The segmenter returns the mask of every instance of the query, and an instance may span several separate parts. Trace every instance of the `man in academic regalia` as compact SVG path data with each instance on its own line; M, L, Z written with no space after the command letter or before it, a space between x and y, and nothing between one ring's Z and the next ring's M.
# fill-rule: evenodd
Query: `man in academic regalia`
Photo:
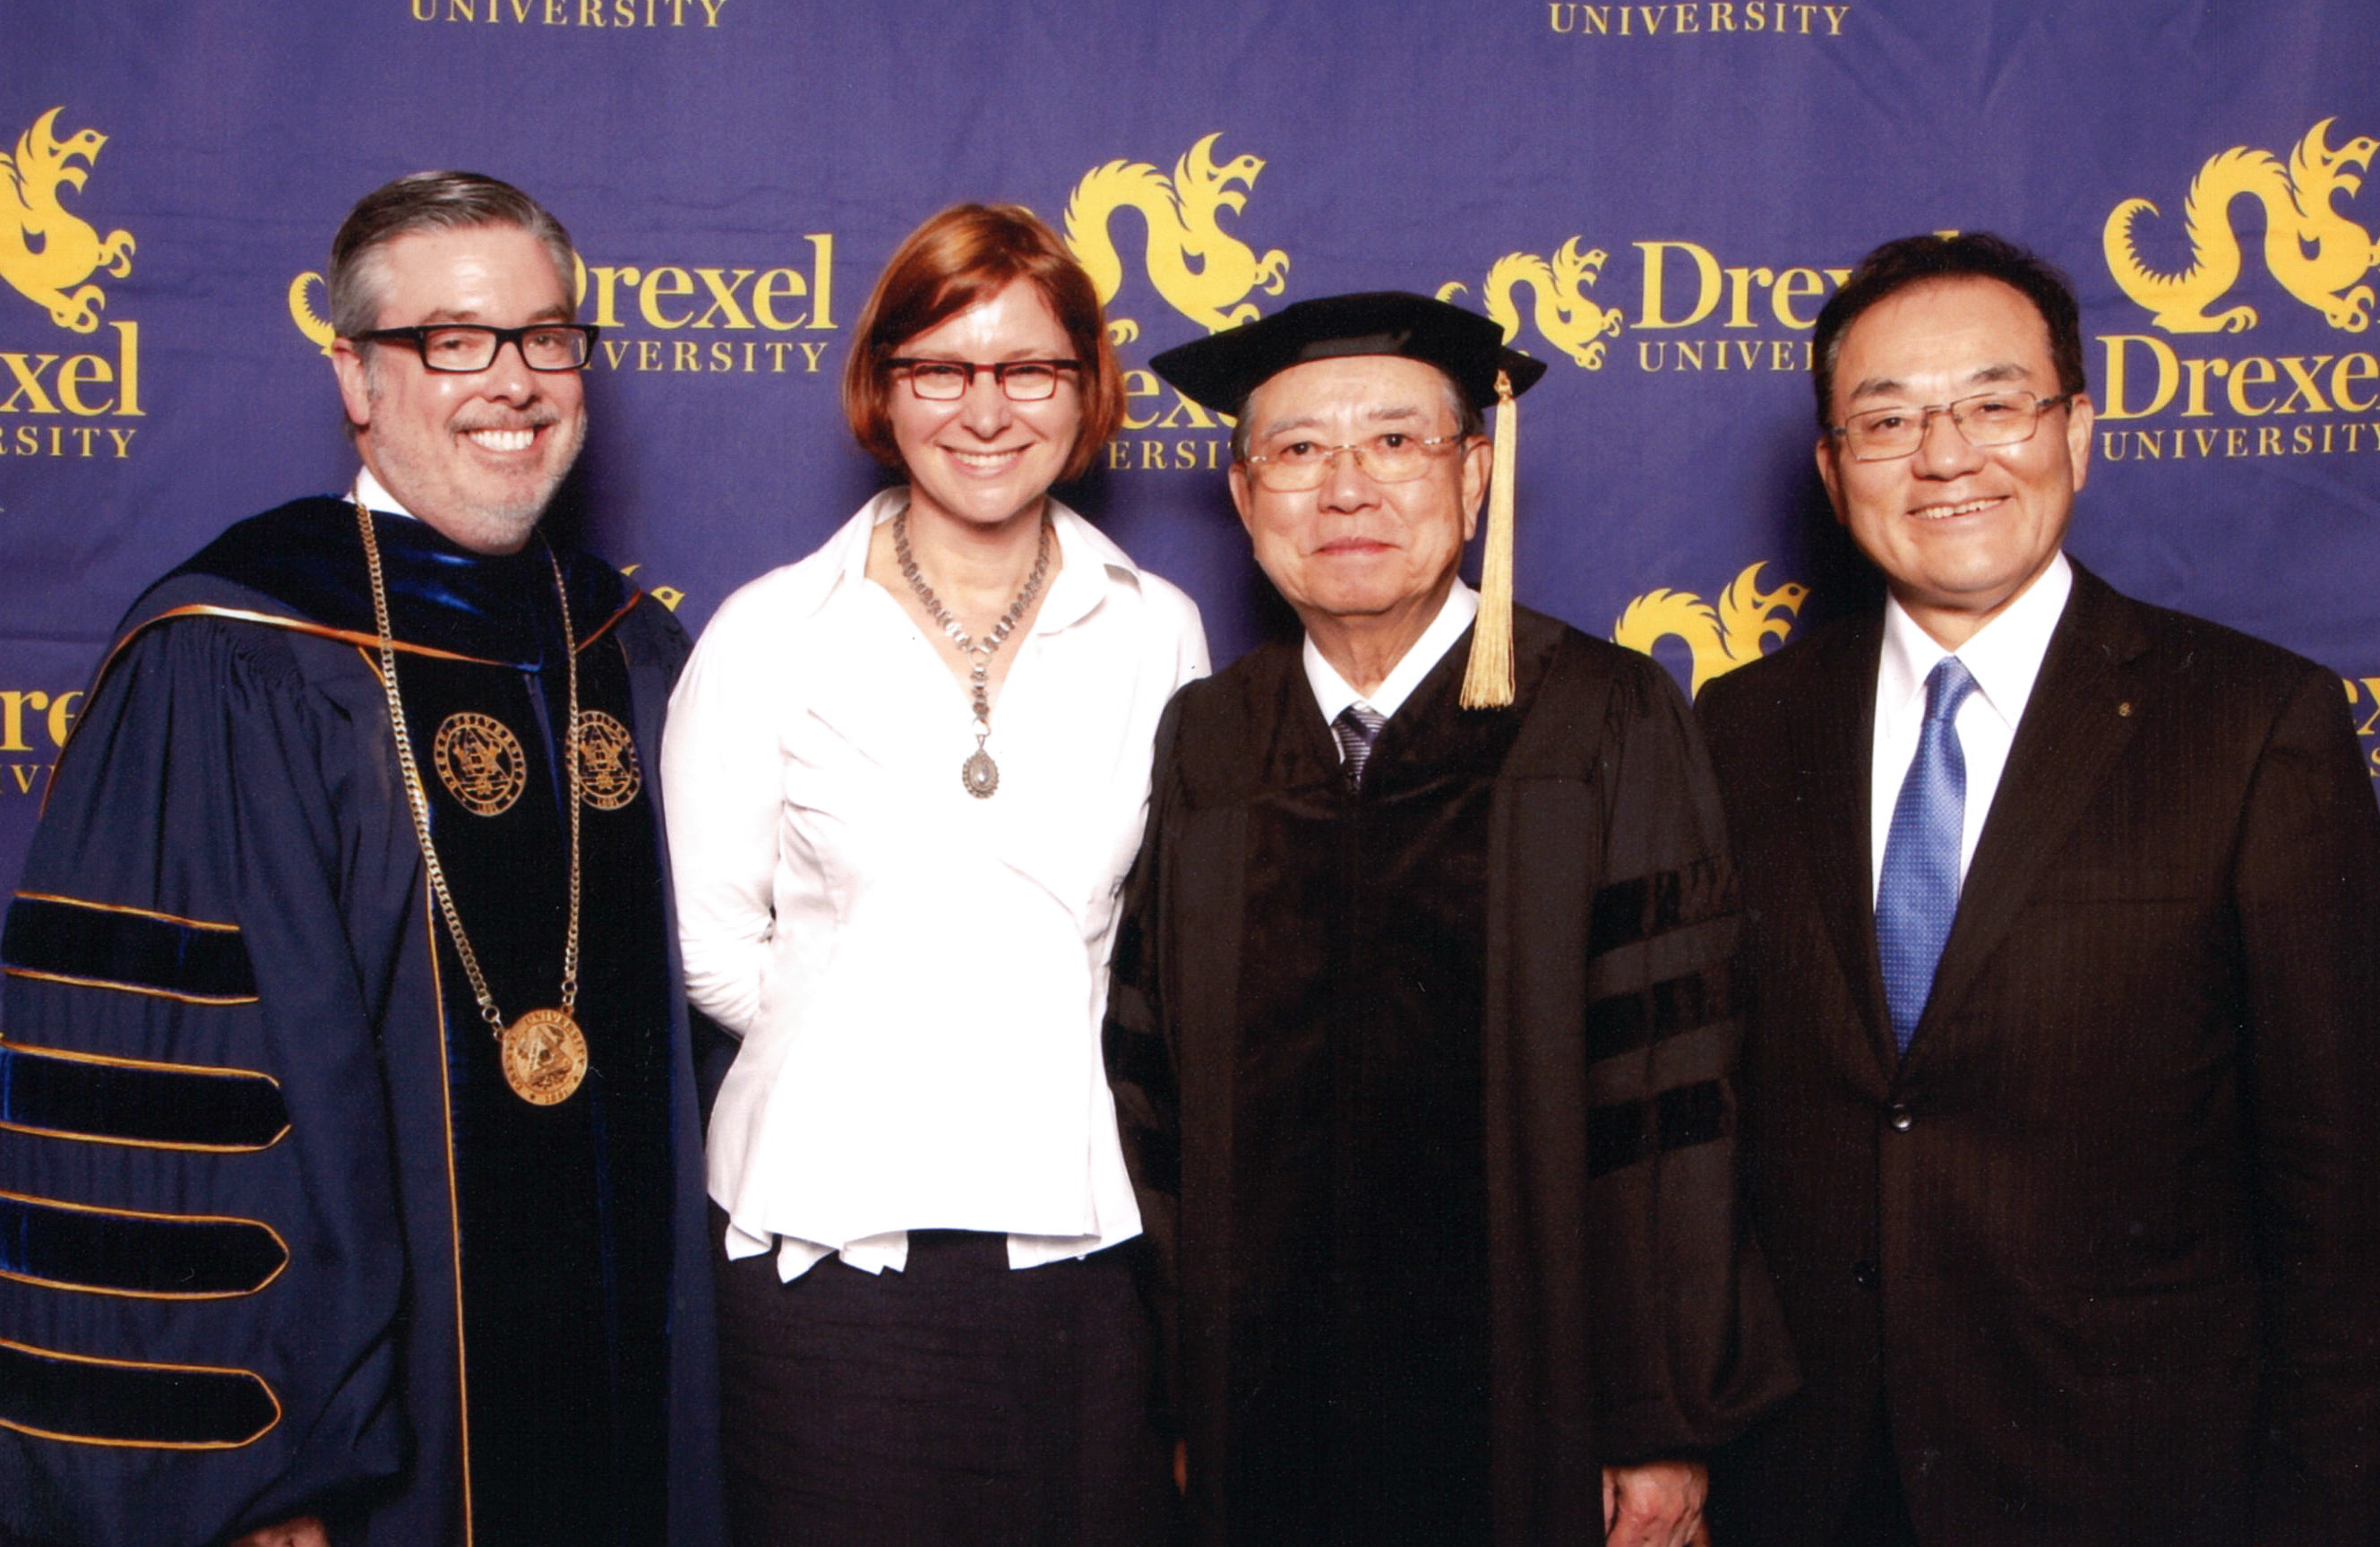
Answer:
M568 236L519 190L477 175L433 172L395 181L358 204L333 246L334 367L362 468L348 493L296 502L234 526L134 604L62 760L0 947L7 977L0 1070L0 1541L156 1547L566 1542L629 1547L717 1541L715 1426L699 1143L651 769L662 710L686 646L668 613L596 560L549 542L537 523L581 445L591 329L573 323Z
M1237 418L1230 488L1258 562L1305 626L1303 645L1271 643L1176 697L1158 737L1152 813L1116 953L1107 1050L1127 1149L1155 1253L1196 1541L1311 1544L1683 1542L1698 1529L1702 1455L1791 1387L1766 1284L1736 1228L1733 1149L1737 920L1716 799L1682 698L1658 665L1510 604L1510 455L1500 457L1484 603L1456 574L1491 476L1481 410L1530 386L1544 366L1503 348L1492 322L1421 297L1382 293L1318 299L1157 357L1155 369L1192 398Z

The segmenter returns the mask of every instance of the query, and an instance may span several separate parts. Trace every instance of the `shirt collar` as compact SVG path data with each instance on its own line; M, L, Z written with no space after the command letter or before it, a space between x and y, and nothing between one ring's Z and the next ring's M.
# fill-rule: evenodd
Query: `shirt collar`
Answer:
M352 489L353 498L359 501L370 510L413 519L417 518L394 496L377 478L368 465L359 469Z
M1078 514L1052 496L1048 503L1061 565L1038 614L1032 633L1051 633L1083 621L1096 609L1111 579L1121 579L1137 587L1141 572L1125 553ZM905 485L880 491L862 510L859 518L846 524L826 545L838 591L857 585L865 579L872 531L906 509L910 492Z
M1333 722L1347 706L1360 702L1390 719L1472 624L1478 611L1478 594L1457 576L1438 615L1373 693L1359 694L1324 657L1308 634L1304 641L1302 657L1307 679L1326 723Z
M1084 518L1053 498L1050 502L1052 523L1062 565L1034 621L1033 632L1050 635L1081 622L1098 607L1112 581L1121 579L1137 587L1140 573L1126 554Z
M2002 612L1968 639L1955 653L1975 681L1978 694L2010 727L2018 724L2072 587L2072 567L2060 550L2041 575ZM1941 659L1951 653L1920 627L1897 599L1888 599L1877 683L1876 713L1879 724L1924 713L1925 681Z

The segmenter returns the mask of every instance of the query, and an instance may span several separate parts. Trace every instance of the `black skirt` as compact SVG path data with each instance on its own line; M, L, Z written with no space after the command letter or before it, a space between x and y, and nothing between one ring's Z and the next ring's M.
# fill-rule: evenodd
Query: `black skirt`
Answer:
M1174 1539L1176 1516L1168 1444L1151 1419L1150 1324L1134 1281L1137 1243L1028 1270L1009 1269L1004 1236L954 1231L913 1231L906 1271L872 1275L830 1257L790 1284L779 1282L773 1252L725 1263L720 1278L723 1432L731 1525L738 1547L1157 1547Z

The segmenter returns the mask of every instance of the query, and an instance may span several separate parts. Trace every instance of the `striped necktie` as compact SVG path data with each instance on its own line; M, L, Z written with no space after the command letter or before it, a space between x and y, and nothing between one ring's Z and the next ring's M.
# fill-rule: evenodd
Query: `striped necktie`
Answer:
M1926 678L1926 707L1918 746L1898 797L1888 836L1876 903L1876 925L1880 961L1897 1047L1904 1054L1929 997L1937 968L1958 906L1965 790L1965 762L1954 723L1960 707L1977 684L1955 656L1946 656Z
M1385 717L1360 703L1351 703L1332 722L1332 729L1342 753L1342 772L1351 791L1360 789L1363 773L1376 738L1385 723Z

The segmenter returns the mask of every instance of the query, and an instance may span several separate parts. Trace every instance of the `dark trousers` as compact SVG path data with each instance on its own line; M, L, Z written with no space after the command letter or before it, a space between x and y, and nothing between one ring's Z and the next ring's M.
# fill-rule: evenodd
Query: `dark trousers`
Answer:
M1150 1422L1150 1325L1135 1286L1130 1246L1023 1271L1008 1268L1004 1236L964 1232L912 1231L907 1271L872 1275L829 1258L790 1284L779 1283L772 1253L724 1264L720 1279L723 1429L731 1526L737 1547L1160 1547L1176 1529L1169 1450Z

